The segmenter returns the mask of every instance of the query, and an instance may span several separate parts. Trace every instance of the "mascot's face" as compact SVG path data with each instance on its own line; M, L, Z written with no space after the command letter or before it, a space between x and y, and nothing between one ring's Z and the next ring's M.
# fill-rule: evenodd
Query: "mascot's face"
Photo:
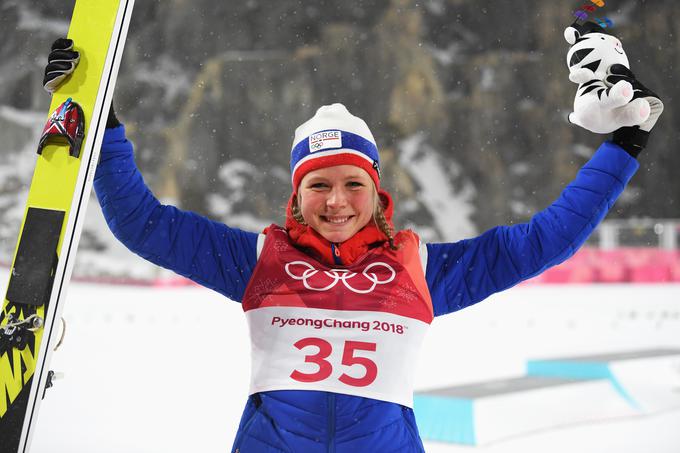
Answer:
M602 80L606 77L608 68L614 64L622 64L629 68L629 62L619 39L608 34L593 32L582 34L574 27L568 27L565 31L565 38L572 46L567 55L567 62L570 72L570 80L576 83L583 83L595 79Z

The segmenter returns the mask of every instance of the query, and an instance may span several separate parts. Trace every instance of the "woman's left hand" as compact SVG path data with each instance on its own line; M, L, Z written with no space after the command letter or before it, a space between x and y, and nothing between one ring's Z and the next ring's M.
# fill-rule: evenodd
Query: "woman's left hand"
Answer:
M43 86L46 91L53 93L61 84L75 69L78 64L80 56L79 52L74 50L72 39L63 38L59 38L52 43L51 51L48 57L48 63L45 69L43 81Z

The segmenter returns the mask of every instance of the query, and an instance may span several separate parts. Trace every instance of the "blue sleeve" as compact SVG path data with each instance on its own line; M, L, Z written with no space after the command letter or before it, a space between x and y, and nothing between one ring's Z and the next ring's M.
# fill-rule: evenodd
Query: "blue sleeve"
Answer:
M208 219L195 213L182 211L174 207L160 204L144 183L143 179L134 162L132 144L126 139L124 126L107 129L103 141L101 154L94 181L95 190L107 223L114 235L128 248L145 259L175 272L237 301L241 300L256 263L257 234L242 231Z
M426 271L426 278L432 298L435 316L451 313L483 300L490 295L508 288L568 259L585 241L609 210L639 166L638 162L618 146L606 141L597 151L589 162L580 169L574 181L569 184L553 204L534 215L528 223L511 226L501 226L490 229L478 237L453 243L427 244L428 257Z

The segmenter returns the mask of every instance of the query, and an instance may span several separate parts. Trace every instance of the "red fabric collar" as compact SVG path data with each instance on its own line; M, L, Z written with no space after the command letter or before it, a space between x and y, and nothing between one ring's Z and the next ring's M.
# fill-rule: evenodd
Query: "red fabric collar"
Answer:
M292 243L298 247L302 248L308 253L321 262L330 266L336 266L330 242L313 229L299 223L293 218L291 208L295 193L289 200L286 211L286 221L285 226ZM371 249L384 244L388 239L372 220L366 226L345 242L336 245L336 253L338 250L340 259L344 265L352 263ZM392 197L387 191L380 189L378 193L384 208L385 218L392 227L393 205Z

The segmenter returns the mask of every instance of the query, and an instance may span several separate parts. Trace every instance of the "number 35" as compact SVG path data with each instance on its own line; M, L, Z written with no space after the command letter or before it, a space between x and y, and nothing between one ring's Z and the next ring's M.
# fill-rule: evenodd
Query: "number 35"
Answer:
M369 385L376 379L378 370L375 362L365 357L358 357L354 356L354 351L358 350L365 351L376 351L376 344L367 342L355 341L345 341L342 359L342 364L348 366L359 365L365 368L366 372L362 377L356 378L344 373L337 380L347 385L358 387L363 387ZM332 353L332 345L327 341L320 338L311 337L302 339L293 344L296 348L301 350L308 346L315 346L320 350L315 354L305 356L305 362L317 364L320 369L314 373L305 373L295 370L291 373L290 377L299 382L317 382L328 378L332 373L332 364L326 360Z

